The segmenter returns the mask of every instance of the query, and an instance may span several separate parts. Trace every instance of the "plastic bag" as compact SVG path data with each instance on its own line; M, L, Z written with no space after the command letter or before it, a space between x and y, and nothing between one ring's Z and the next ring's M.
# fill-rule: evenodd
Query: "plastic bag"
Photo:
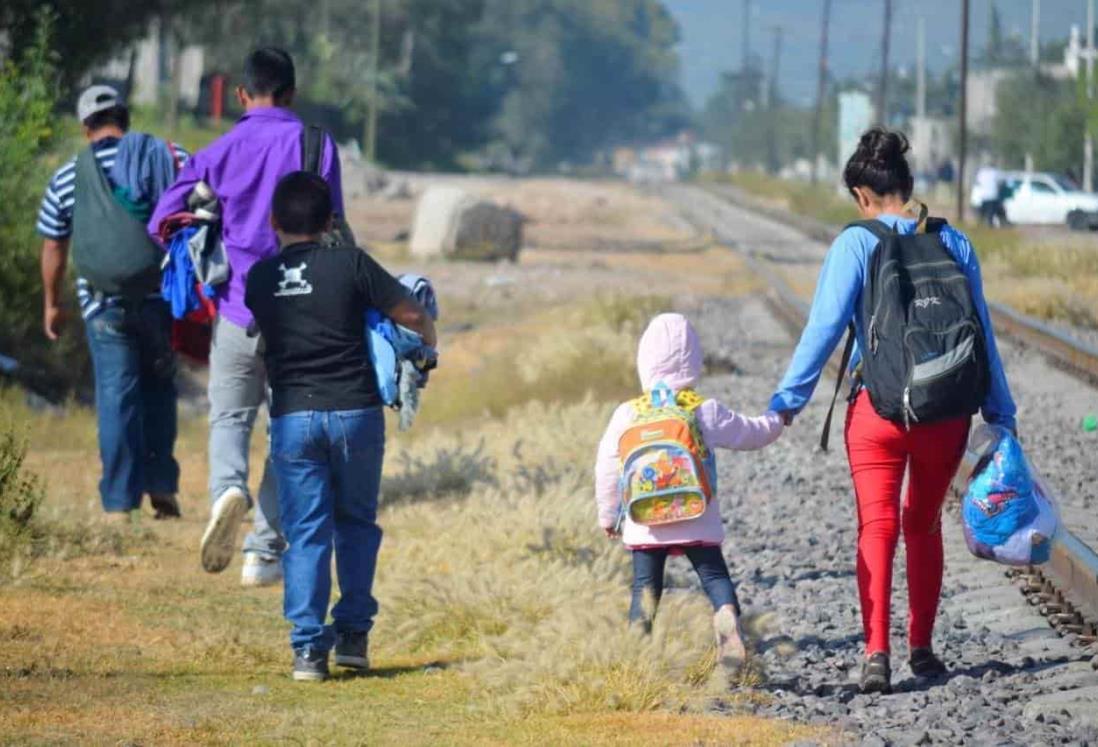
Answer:
M966 543L970 551L978 557L1010 565L1038 565L1049 560L1052 544L1060 525L1058 508L1047 489L1031 468L1018 441L1010 431L999 426L981 425L970 439L970 450L980 455L977 466L970 478L962 503L962 521Z

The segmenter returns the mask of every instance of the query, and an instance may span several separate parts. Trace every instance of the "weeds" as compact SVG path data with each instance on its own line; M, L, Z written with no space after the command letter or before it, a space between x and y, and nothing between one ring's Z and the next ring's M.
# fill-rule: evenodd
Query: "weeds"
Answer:
M34 540L34 519L43 498L43 491L37 477L26 472L23 466L26 454L26 442L19 439L10 428L0 435L0 571L11 569L13 575L17 575L18 567L28 553Z

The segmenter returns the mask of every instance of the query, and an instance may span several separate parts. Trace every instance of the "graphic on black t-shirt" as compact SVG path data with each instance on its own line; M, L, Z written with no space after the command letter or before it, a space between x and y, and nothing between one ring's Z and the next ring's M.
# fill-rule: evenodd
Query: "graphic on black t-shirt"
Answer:
M303 262L295 267L287 267L284 263L280 263L278 268L282 276L278 283L278 289L273 294L279 297L305 295L311 294L313 289L311 284L304 278L304 271L308 267L307 263Z

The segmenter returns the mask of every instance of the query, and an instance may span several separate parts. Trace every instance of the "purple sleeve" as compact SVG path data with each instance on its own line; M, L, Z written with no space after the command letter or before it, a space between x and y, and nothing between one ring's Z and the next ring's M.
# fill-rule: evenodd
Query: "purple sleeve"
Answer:
M615 525L620 505L620 495L619 480L621 472L621 465L619 451L619 441L633 420L633 409L629 403L624 403L615 410L599 443L594 471L595 481L595 493L599 524L604 528L610 529Z
M189 158L179 172L175 181L160 197L147 225L147 229L150 236L159 243L159 227L164 218L182 211L186 208L186 199L197 182L204 179L201 163L201 153L197 153Z
M341 167L337 145L331 135L326 135L324 152L321 167L321 174L328 183L331 191L333 211L345 216L341 177Z

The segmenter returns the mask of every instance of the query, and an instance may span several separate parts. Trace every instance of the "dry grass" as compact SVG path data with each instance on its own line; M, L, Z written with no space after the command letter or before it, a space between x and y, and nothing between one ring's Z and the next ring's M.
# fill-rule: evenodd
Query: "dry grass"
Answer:
M648 249L641 251L540 250L505 268L439 265L430 269L445 304L443 362L426 393L421 421L412 432L393 437L388 446L380 520L385 530L376 588L381 610L371 640L372 675L338 678L315 688L288 679L289 651L278 589L240 590L234 564L224 575L206 575L198 567L197 546L207 512L205 422L199 418L181 423L182 521L123 527L118 546L73 554L60 550L42 553L0 592L0 742L210 744L274 742L491 745L778 744L822 734L788 722L707 714L703 708L716 694L726 701L748 696L714 672L709 609L700 593L670 591L651 638L637 639L626 630L628 556L619 543L606 541L596 527L589 475L595 444L614 404L637 388L633 360L637 336L647 316L691 293L750 291L739 261L726 251ZM73 407L56 414L33 413L9 394L0 398L0 418L25 426L30 445L26 465L45 479L44 518L100 533L93 413ZM580 206L575 231L613 208L614 204ZM494 272L517 278L513 286L486 286ZM261 462L263 443L254 437L253 465Z
M820 733L802 726L747 717L721 718L703 713L711 697L736 698L714 670L708 607L699 593L669 593L651 639L633 637L624 626L628 556L618 543L607 542L595 528L588 472L593 449L613 403L582 395L570 403L516 402L496 417L393 440L386 472L385 539L376 591L382 607L371 648L377 670L372 677L339 679L319 688L293 685L286 676L288 657L277 589L242 593L232 572L208 577L198 569L195 548L205 512L200 469L192 462L181 523L140 525L149 539L117 551L74 558L45 554L12 585L0 588L0 645L6 654L0 677L0 732L13 741L64 743L221 743L293 741L394 744L721 744L774 744ZM32 415L9 397L5 411L28 425L33 459L51 478L46 510L92 519L92 414L74 409L63 416ZM585 317L633 338L632 313L609 301ZM179 451L190 459L204 451L201 422L185 426ZM560 370L553 379L581 379L580 372Z

